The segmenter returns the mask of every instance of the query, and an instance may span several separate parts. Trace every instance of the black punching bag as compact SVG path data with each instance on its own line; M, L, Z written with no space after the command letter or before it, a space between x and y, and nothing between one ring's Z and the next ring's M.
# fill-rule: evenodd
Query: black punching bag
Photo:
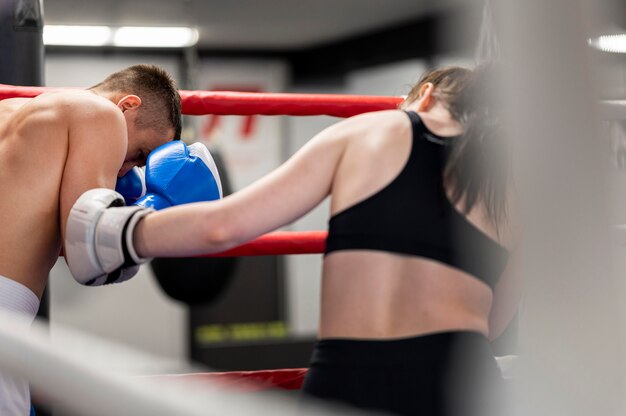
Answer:
M170 298L190 305L209 304L220 296L228 286L233 277L238 259L234 258L154 258L150 264L152 269L161 288ZM219 172L224 196L232 193L227 173L219 153L213 149L211 152Z
M44 57L42 0L0 0L0 84L7 84L21 86L44 86L44 72L43 61ZM46 291L42 297L41 302L37 316L41 318L48 318L48 295Z
M44 82L44 72L43 61L44 57L43 36L43 0L0 0L0 83L22 86L42 86Z

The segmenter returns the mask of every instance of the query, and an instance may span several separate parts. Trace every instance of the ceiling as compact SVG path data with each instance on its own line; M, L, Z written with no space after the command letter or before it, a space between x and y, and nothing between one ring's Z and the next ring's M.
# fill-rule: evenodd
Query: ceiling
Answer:
M461 0L44 0L44 19L46 24L90 25L185 26L195 26L200 32L199 47L203 49L254 50L294 50L314 47L390 28L468 2Z
M312 48L386 30L436 14L441 15L464 8L482 9L483 0L42 0L44 4L44 19L46 24L132 26L195 26L200 33L199 48L212 50L294 50ZM623 5L623 0L579 0L588 7L606 6L604 15L597 16L598 21L592 21L591 31L610 31L614 28L626 29L626 15L617 12L609 6Z

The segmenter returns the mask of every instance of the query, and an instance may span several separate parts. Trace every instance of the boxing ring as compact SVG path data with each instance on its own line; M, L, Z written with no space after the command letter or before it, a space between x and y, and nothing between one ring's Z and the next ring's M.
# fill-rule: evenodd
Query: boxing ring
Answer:
M291 398L278 395L280 399L241 394L281 390L296 390L300 388L307 370L302 368L277 370L219 373L213 372L155 376L131 377L109 372L106 363L94 363L89 356L75 357L54 346L50 341L43 324L36 322L30 332L19 329L10 317L0 316L0 367L26 378L47 397L75 411L93 415L133 415L212 414L210 409L221 409L219 414L248 415L253 408L255 414L291 415L298 406ZM309 94L286 94L196 91L181 91L183 115L271 115L348 117L367 112L394 109L402 102L403 97ZM270 233L222 253L208 254L203 257L284 255L324 253L326 231L284 232ZM20 87L0 84L0 100L15 97L33 97L53 89L42 87ZM611 119L626 119L626 100L601 103L601 109ZM498 360L505 377L511 378L515 360L510 356ZM333 409L318 407L307 410L312 414L333 414ZM63 380L59 383L58 374L63 374ZM342 408L340 414L348 414ZM76 397L82 398L73 403Z
M139 351L65 328L55 328L55 339L51 339L49 326L36 320L30 328L22 322L23 318L2 312L0 316L0 367L4 373L27 379L39 399L61 411L76 415L104 416L117 415L121 416L224 415L248 416L252 414L266 414L285 416L299 413L307 415L326 414L330 415L355 414L345 409L340 411L321 404L303 410L295 397L268 388L282 383L287 388L286 381L293 378L297 384L301 381L300 373L304 371L288 370L280 370L246 374L206 373L179 375L146 376L134 374L130 363L140 360L145 365L160 366L162 360ZM279 383L273 383L278 377Z
M183 115L249 115L318 116L350 117L367 112L394 109L403 101L403 97L348 95L272 93L255 93L220 91L200 91L180 90ZM209 254L205 257L252 256L323 253L325 245L326 231L306 231L304 232L279 232L269 233L254 240L222 253ZM38 87L22 87L0 84L0 100L8 98L31 98L56 88Z
M250 404L242 404L241 394L269 391L299 390L308 369L302 368L259 371L217 372L135 377L125 377L112 374L88 357L75 357L54 346L46 335L45 325L35 322L32 333L28 333L11 324L11 319L0 317L0 366L29 379L37 390L74 411L103 415L118 414L138 415L207 414L207 408L216 407L228 409L227 414L250 414L250 409L262 414L294 414L295 405L290 398ZM183 115L261 115L349 117L367 112L394 109L403 101L403 97L314 94L283 94L216 91L180 91ZM200 257L257 256L324 253L327 231L308 231L296 232L282 231L270 233L221 253L208 254ZM0 100L14 97L31 98L45 92L58 89L42 87L20 87L0 84ZM95 391L107 391L119 398L113 402L100 397ZM54 383L54 374L66 374L72 379L62 383ZM188 389L199 391L197 403L189 399ZM65 337L83 339L81 335L65 330ZM235 400L223 398L230 394L239 394ZM77 404L71 401L77 396L83 397ZM332 409L324 409L323 414L332 414ZM306 412L318 413L314 407ZM99 342L81 340L91 344ZM343 408L340 414L347 414Z

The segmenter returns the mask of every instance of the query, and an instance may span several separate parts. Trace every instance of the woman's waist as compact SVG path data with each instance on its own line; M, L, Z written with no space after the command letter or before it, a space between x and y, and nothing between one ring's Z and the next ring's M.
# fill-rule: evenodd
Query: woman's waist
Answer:
M383 319L373 313L361 312L338 314L329 314L322 311L318 333L319 339L391 340L422 336L434 333L456 331L478 333L486 337L489 332L488 321L487 317L464 313L454 313L446 315L429 316L428 313L422 313L417 317L406 315Z
M405 368L414 365L422 368L426 366L438 366L440 361L446 361L459 354L477 357L481 357L486 361L494 361L494 356L487 338L482 334L474 331L462 330L451 330L423 334L418 336L387 339L326 338L320 340L316 343L311 361L311 366L338 365L365 367L386 367L397 365Z
M428 260L398 260L383 254L360 255L356 253L345 256L333 256L325 261L322 294L320 337L372 338L376 339L415 336L432 332L452 330L467 330L487 334L489 314L493 295L488 287L467 274Z

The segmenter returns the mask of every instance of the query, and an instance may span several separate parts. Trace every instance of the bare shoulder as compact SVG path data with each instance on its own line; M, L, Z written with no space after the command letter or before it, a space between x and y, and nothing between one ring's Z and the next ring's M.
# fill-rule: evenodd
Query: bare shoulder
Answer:
M379 146L388 145L398 138L401 140L404 132L410 130L410 121L404 112L396 110L381 111L366 113L351 117L333 125L322 132L319 136L330 140L341 141L344 145L349 147L353 145L364 146Z
M88 91L69 91L61 93L58 97L53 97L57 102L57 106L62 113L64 119L68 122L70 133L70 139L79 136L81 141L86 140L93 143L102 142L109 146L118 144L126 148L127 134L126 122L121 110L109 100Z
M12 117L14 130L20 126L27 126L31 129L41 126L43 128L54 128L70 130L79 124L98 124L115 129L115 126L124 126L124 119L121 112L111 101L84 90L64 90L45 93L23 102L17 103L13 110Z
M399 128L406 127L410 125L408 117L403 111L395 110L386 110L366 113L351 117L333 126L338 129L345 129L351 132L364 134L371 133L378 133Z
M58 113L60 119L64 121L68 129L71 148L88 150L98 148L105 148L110 149L117 159L127 148L127 128L125 119L121 110L109 100L88 91L78 90L76 91L64 91L50 94L47 98Z
M42 106L53 108L72 122L83 119L97 119L103 117L109 122L118 119L120 122L123 118L121 112L111 101L86 90L65 90L61 91L53 91L42 95L36 98Z
M100 119L108 123L120 123L124 121L120 110L110 101L85 90L63 90L48 92L33 98L20 98L4 100L2 110L3 115L14 123L13 128L27 125L32 127L38 125L56 126L60 128L68 128L74 121L89 119Z
M366 113L348 118L334 124L320 132L301 149L299 153L309 153L315 149L320 149L327 153L328 157L336 156L340 158L346 154L370 152L378 146L385 146L392 142L396 136L401 136L402 129L410 129L410 123L407 116L403 112L395 110Z
M346 130L350 132L340 163L337 168L333 186L333 198L331 202L331 209L333 213L338 212L380 189L398 174L409 154L411 145L410 134L411 124L409 118L403 111L391 110L363 114L345 121Z
M345 127L350 136L350 144L361 146L372 146L376 148L397 144L397 142L406 140L407 134L411 128L410 120L403 111L395 110L387 110L375 112L367 113L345 120Z

